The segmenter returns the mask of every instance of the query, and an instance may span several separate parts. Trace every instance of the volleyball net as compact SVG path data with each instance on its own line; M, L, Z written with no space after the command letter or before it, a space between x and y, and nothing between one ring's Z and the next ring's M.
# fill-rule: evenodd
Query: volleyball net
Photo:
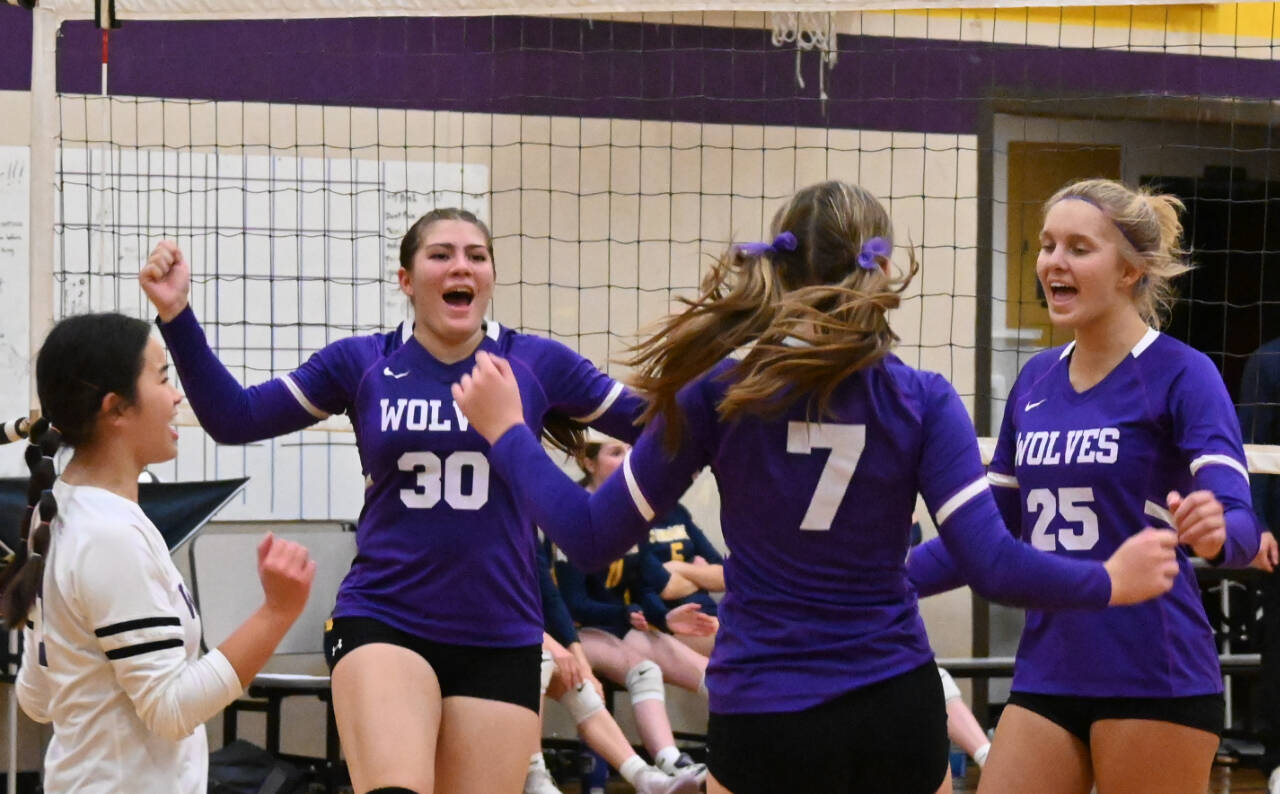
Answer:
M220 357L245 384L289 372L320 346L348 335L393 329L407 314L395 277L398 241L411 222L433 206L458 205L475 211L493 230L497 279L491 315L503 325L560 339L620 377L619 354L681 297L692 296L711 263L732 242L764 240L772 213L799 187L828 178L858 182L883 200L894 220L898 262L913 245L923 267L892 319L904 361L948 376L969 406L981 435L994 433L1016 370L1036 351L1065 340L1052 328L1034 272L1042 201L1070 178L1107 175L1179 194L1194 262L1167 330L1213 357L1236 400L1249 354L1280 334L1280 63L1280 18L1273 3L979 8L967 4L774 2L768 12L728 3L494 2L488 5L402 0L394 3L312 0L266 11L245 1L117 0L113 6L56 0L28 9L0 7L0 111L15 119L30 107L32 136L0 141L0 233L0 277L11 305L0 320L0 357L26 373L32 340L57 316L106 308L149 317L135 274L156 240L175 239L193 266L192 303ZM229 508L231 518L347 518L359 512L362 479L344 418L317 428L248 447L218 447L194 426L183 428L178 459L156 471L165 480L252 476L245 504ZM1251 449L1254 470L1280 472L1275 448ZM24 406L30 381L20 380L3 397ZM95 15L120 24L104 36Z

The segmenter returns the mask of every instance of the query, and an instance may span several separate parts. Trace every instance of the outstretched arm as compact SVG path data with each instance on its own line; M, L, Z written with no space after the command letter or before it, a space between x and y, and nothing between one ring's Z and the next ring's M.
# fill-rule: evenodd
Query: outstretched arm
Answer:
M945 551L962 577L983 597L1012 605L1042 608L1090 608L1137 603L1167 592L1178 574L1175 555L1176 535L1168 530L1145 530L1129 538L1105 564L1044 553L1011 537L996 506L980 460L972 426L955 390L940 377L929 397L920 480L925 501L934 516Z
M204 428L215 441L226 444L242 444L302 429L327 416L306 397L295 381L279 378L248 388L243 388L214 353L188 302L190 269L181 251L171 241L163 241L155 247L139 275L140 284L157 310L160 329L180 377L186 397Z
M533 520L583 570L597 570L625 554L630 547L644 540L648 525L675 503L704 463L696 444L686 441L672 458L662 449L661 432L665 424L660 417L649 425L619 468L595 493L588 493L553 462L523 420L518 385L508 363L481 351L476 358L476 369L453 386L453 397L474 428L492 443L491 463ZM638 483L635 471L661 471L661 481ZM660 460L662 465L638 463Z
M316 566L302 546L268 536L259 547L259 574L264 590L264 604L218 648L194 660L187 660L181 616L173 614L172 580L152 555L137 528L123 525L104 527L104 542L95 545L92 559L81 559L75 566L75 596L83 606L101 652L144 725L154 734L176 741L185 737L239 696L274 651L279 642L304 607Z

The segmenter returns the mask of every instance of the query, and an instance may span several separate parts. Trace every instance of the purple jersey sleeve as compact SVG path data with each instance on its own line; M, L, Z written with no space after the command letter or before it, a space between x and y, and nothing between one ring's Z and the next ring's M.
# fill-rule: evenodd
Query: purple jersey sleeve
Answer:
M1016 539L1021 537L1022 512L1019 488L1015 470L1016 448L1016 407L1020 401L1016 399L1022 380L1021 376L1015 383L1007 401L993 457L987 472L987 479L997 506L1007 529Z
M594 427L615 438L631 444L641 432L635 421L644 410L645 402L634 392L598 369L593 363L559 342L538 337L524 337L529 346L512 352L517 357L527 356L538 360L526 362L537 372L547 396L550 409L583 424Z
M1186 369L1173 382L1169 397L1175 443L1188 462L1196 488L1211 491L1223 505L1227 537L1218 559L1212 561L1231 567L1247 567L1258 552L1261 529L1252 510L1249 478L1239 426L1232 403L1218 372L1207 357L1198 354L1189 358Z
M1110 601L1110 580L1101 562L1074 560L1043 554L1013 538L1006 530L990 492L969 417L951 385L937 375L932 383L925 419L925 439L920 476L922 494L935 519L946 552L976 592L986 598L1011 605L1047 608L1102 608Z
M924 598L965 586L966 582L964 576L956 566L955 561L947 551L941 537L935 537L914 547L909 554L907 562L907 576L920 597Z
M527 426L521 424L508 431L493 445L492 466L509 485L528 514L575 564L586 570L597 570L645 539L647 526L676 502L710 458L709 435L716 419L714 405L705 394L705 377L684 388L678 396L687 431L678 450L673 455L663 447L662 435L667 424L661 415L650 422L617 471L596 491L590 494L563 472L549 457Z
M248 388L242 387L212 351L192 309L188 307L170 322L158 324L181 379L186 397L204 428L215 441L226 444L242 444L298 430L315 423L320 417L308 411L291 392L283 379L276 379Z
M1017 539L1021 534L1021 512L1019 491L1014 467L1016 442L1015 409L1021 376L1009 396L992 461L986 475L993 499L1008 531ZM912 550L908 559L908 575L921 597L927 597L966 585L965 579L939 537L926 542Z

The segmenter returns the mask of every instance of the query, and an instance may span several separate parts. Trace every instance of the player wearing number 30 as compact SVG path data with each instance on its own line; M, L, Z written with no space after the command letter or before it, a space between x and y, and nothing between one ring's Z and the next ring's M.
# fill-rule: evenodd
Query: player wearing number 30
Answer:
M891 226L882 204L858 186L830 181L801 190L774 216L772 243L732 247L709 275L700 298L637 349L637 388L653 396L652 419L619 470L591 495L581 490L548 459L523 419L518 384L506 362L479 355L476 370L454 388L455 397L478 431L494 442L494 470L571 557L606 563L646 536L646 525L668 512L702 466L711 465L718 484L727 557L720 632L708 667L710 792L852 791L934 792L943 780L948 756L944 695L904 565L917 492L922 492L947 545L980 592L1002 601L1046 607L1104 608L1165 593L1175 572L1172 533L1153 531L1136 537L1104 564L1043 555L1008 536L986 482L971 422L956 393L941 376L912 369L888 352L896 340L886 316L918 268L913 255L905 278L890 273Z
M1090 180L1065 187L1047 202L1037 267L1054 325L1073 331L1074 342L1038 353L1025 364L1010 394L989 477L1009 529L1033 547L1061 558L1103 560L1143 525L1175 527L1182 542L1211 563L1247 567L1259 547L1259 527L1251 511L1249 483L1239 428L1232 404L1217 370L1206 356L1154 329L1170 296L1169 279L1186 270L1178 250L1177 198L1135 191L1109 180ZM1029 611L1018 650L1009 707L1004 710L983 777L985 791L1087 792L1095 781L1099 791L1205 792L1224 719L1223 689L1215 643L1189 559L1179 552L1180 574L1169 594L1141 605L1104 613ZM956 584L944 550L934 542L913 551L909 570L922 595Z
M461 210L436 210L416 222L401 243L400 285L415 307L413 328L339 340L317 352L295 372L244 390L214 356L186 301L188 266L172 243L159 244L140 277L160 315L161 327L197 416L215 441L243 443L300 429L334 413L347 413L352 423L366 480L365 502L357 527L358 553L340 589L326 638L340 736L358 794L373 790L480 792L519 790L537 734L543 625L535 564L536 532L502 481L491 475L490 447L454 405L449 386L472 367L477 350L508 357L516 371L530 427L567 430L569 416L621 437L633 437L642 401L565 346L551 340L519 334L484 320L495 278L489 230L472 214ZM469 730L480 722L490 726L484 748L471 741Z

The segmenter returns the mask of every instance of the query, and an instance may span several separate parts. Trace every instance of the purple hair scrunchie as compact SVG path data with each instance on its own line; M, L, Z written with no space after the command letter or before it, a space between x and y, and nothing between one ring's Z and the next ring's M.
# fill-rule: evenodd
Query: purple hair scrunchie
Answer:
M742 253L748 256L759 256L772 255L782 251L794 251L799 246L796 236L788 231L784 231L775 237L772 243L759 242L738 244L737 249Z
M879 267L878 258L882 257L888 258L892 250L890 243L883 237L873 237L865 241L857 258L858 266L866 270L873 270Z

